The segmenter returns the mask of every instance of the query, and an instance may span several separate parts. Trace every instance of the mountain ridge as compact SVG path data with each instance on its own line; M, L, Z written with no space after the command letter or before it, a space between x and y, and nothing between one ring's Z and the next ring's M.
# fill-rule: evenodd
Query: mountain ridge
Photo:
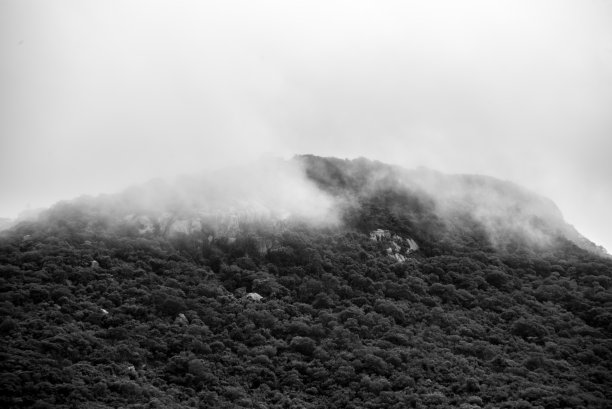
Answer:
M444 219L469 215L485 225L497 219L520 216L538 220L520 220L520 225L515 227L525 233L536 233L541 237L532 237L537 241L544 239L549 242L555 238L542 236L557 235L568 239L581 248L601 256L609 256L603 247L596 245L578 233L575 228L566 223L559 209L553 201L528 190L514 183L500 180L489 176L460 174L448 175L424 168L409 170L362 158L344 161L334 158L321 158L311 155L296 157L307 163L306 172L313 180L320 182L323 188L332 184L337 189L341 187L348 187L352 194L359 195L363 188L385 190L409 189L418 190L420 195L437 205L438 215ZM505 226L503 231L492 231L494 226L488 226L490 235L513 233L509 226ZM334 184L333 175L344 174L344 179ZM534 232L534 223L541 222L543 231ZM352 181L346 181L346 174L354 176ZM482 214L492 210L498 210L497 214ZM504 200L514 200L510 207ZM321 168L325 170L326 174L321 174ZM528 211L521 214L523 207Z
M128 223L137 219L146 224L162 224L162 231L182 231L187 234L190 229L184 225L200 226L204 222L238 215L249 220L257 219L282 220L305 210L300 208L296 213L297 200L292 198L280 204L279 196L290 196L295 193L287 186L297 181L300 200L310 196L315 197L308 205L319 209L307 218L327 222L326 218L354 225L360 205L371 202L374 195L394 195L396 200L411 201L409 208L404 207L403 211L413 216L412 227L423 230L430 228L432 223L423 221L425 214L442 228L449 237L443 237L442 231L430 239L440 241L451 241L464 233L474 236L485 235L489 244L498 249L517 245L517 241L524 241L528 246L547 247L561 240L568 240L580 248L603 257L610 257L603 247L594 244L564 220L561 212L553 201L513 183L482 175L462 174L451 175L424 168L408 169L364 158L350 159L327 158L310 155L297 155L289 161L275 160L270 164L255 163L253 175L249 175L249 164L240 169L221 170L212 175L199 175L184 176L172 183L161 180L155 180L128 188L121 193L79 198L58 205L81 205L89 208L109 206L112 212L123 212L122 219ZM290 172L286 181L278 177L277 173ZM169 224L173 221L184 226L172 228ZM368 229L372 230L381 226L369 225ZM255 185L265 193L253 190ZM232 183L241 186L234 190ZM257 180L271 178L271 182Z

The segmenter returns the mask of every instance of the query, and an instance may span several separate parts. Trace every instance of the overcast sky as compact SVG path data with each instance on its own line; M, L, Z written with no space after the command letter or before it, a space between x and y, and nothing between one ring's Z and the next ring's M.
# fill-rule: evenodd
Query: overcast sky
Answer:
M555 200L567 220L588 237L612 251L612 23L612 4L609 0L413 1L173 1L1 0L0 13L0 216L13 217L29 206L34 208L83 194L114 192L132 183L236 163L267 154L285 156L306 153L347 158L362 156L412 168L423 165L448 173L479 173L514 181Z

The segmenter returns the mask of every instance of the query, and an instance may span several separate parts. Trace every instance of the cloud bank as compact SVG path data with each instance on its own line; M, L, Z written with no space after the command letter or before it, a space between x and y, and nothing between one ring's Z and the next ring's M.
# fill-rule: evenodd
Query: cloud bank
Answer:
M380 1L249 2L245 1L124 1L120 2L7 0L0 5L0 48L5 62L0 68L0 189L3 197L0 215L13 216L29 205L36 207L83 194L109 193L139 181L237 164L266 153L282 156L305 153L342 157L364 156L410 168L422 165L450 173L479 173L511 180L554 199L570 222L592 239L612 248L612 223L608 210L612 197L612 164L608 157L612 147L612 5L603 1Z

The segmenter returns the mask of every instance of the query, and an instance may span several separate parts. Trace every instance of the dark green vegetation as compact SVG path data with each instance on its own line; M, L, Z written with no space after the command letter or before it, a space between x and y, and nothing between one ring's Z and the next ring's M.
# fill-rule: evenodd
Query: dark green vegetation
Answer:
M386 176L365 191L367 175L383 165L366 162L347 162L306 157L308 174L324 189L344 198L342 227L311 227L298 221L266 223L241 221L235 237L223 236L213 220L188 233L167 234L158 223L146 233L120 218L119 210L75 203L58 204L37 222L23 223L0 237L1 379L1 407L103 407L404 408L612 408L612 261L583 250L537 217L533 223L551 235L544 245L532 242L512 230L494 247L488 230L468 212L457 211L451 219L433 211L434 200L424 192L398 187ZM401 264L388 255L389 240L372 241L368 233L379 228L416 241L421 248ZM259 303L244 296L251 291L265 296Z

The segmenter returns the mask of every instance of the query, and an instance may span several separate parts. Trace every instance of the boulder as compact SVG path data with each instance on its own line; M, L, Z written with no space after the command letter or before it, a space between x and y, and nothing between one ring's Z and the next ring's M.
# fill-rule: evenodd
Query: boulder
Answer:
M250 293L246 294L246 298L253 301L261 301L263 298L260 294L252 292L253 293Z
M180 325L188 325L189 323L188 319L186 317L183 313L179 313L176 319L175 320L175 324Z

